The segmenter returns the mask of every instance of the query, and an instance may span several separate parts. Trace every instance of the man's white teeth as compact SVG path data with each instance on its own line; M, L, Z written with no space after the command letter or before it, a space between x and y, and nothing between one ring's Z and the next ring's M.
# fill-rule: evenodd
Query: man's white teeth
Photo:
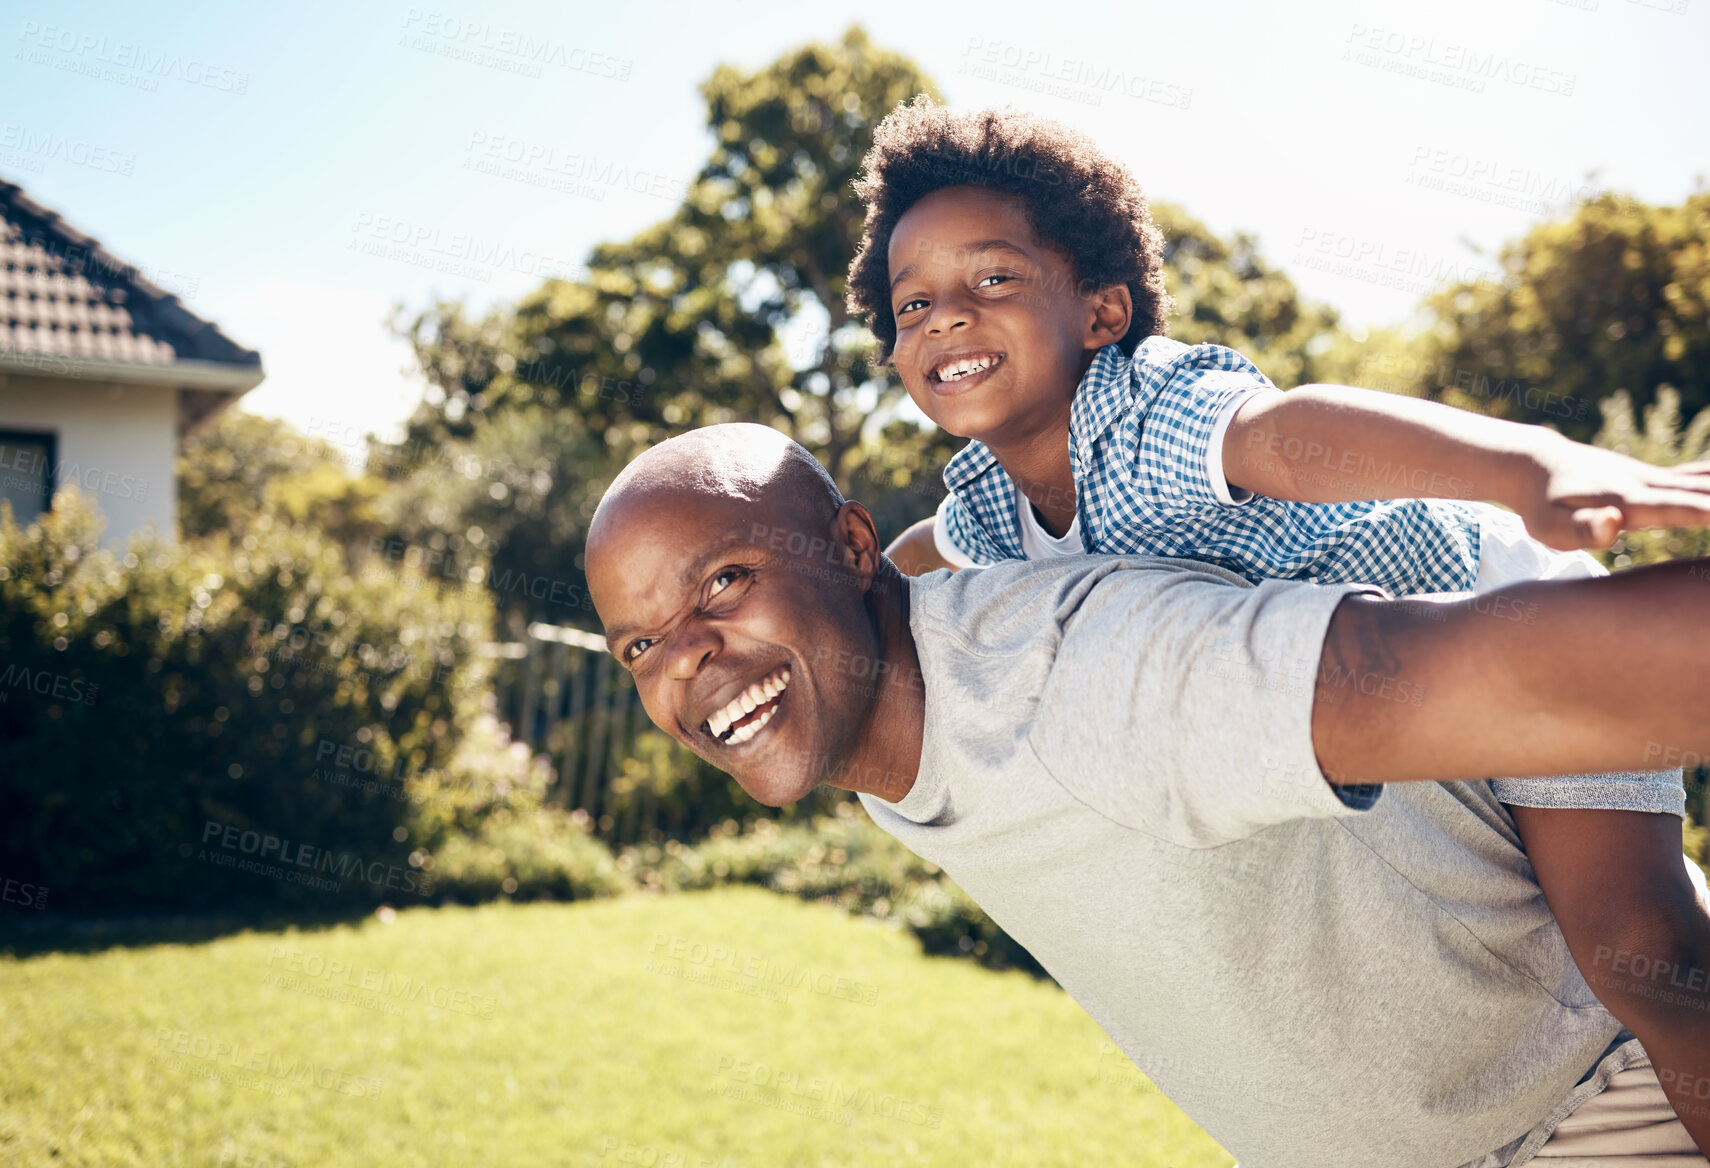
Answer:
M784 691L790 679L789 668L783 667L766 678L756 682L709 717L706 724L709 733L715 737L722 737L732 724ZM771 717L775 710L769 710L754 722L733 733L725 742L731 744L746 740Z
M735 745L746 741L753 737L773 716L776 712L776 708L768 710L753 721L735 730L725 741L727 745Z
M999 358L992 356L965 359L949 364L939 370L938 374L940 381L955 381L976 372L982 371L994 364Z

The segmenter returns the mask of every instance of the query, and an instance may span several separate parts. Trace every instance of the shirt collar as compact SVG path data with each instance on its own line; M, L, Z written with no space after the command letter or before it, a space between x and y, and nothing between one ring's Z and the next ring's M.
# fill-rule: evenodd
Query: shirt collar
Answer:
M1071 445L1077 448L1090 443L1101 435L1122 414L1132 401L1130 382L1131 360L1117 344L1109 344L1100 349L1080 382L1072 403L1071 420Z
M1117 344L1111 344L1099 349L1077 389L1071 405L1071 447L1101 435L1121 414L1132 398L1129 384L1131 360ZM983 442L972 440L947 462L943 476L947 488L954 493L999 466L994 454Z
M947 462L942 476L949 491L955 492L981 477L991 469L998 466L995 455L983 442L972 440Z

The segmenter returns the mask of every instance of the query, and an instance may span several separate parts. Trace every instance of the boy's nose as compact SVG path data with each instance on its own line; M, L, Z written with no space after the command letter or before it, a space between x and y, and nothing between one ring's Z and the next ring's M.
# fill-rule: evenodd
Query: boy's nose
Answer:
M972 322L973 314L971 308L959 301L945 302L941 301L932 306L927 324L927 330L930 335L940 335L960 326L964 326Z

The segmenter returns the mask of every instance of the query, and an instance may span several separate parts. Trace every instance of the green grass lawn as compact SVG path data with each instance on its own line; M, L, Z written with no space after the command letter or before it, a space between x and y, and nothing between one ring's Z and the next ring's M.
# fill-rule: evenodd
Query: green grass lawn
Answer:
M1068 996L1019 972L996 974L964 961L921 956L913 939L875 922L754 888L583 903L410 910L355 925L232 935L215 941L0 959L0 1164L195 1166L603 1166L755 1168L784 1165L1131 1165L1226 1168L1233 1159L1151 1087Z

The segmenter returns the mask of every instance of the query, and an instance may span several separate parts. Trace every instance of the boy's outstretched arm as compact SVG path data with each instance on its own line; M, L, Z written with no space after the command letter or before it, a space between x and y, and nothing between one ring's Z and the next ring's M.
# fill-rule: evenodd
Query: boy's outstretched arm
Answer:
M940 569L957 570L955 566L944 559L937 549L934 537L935 516L930 516L911 525L885 549L885 553L905 575L918 576Z
M1557 550L1608 546L1623 528L1710 525L1710 462L1662 469L1614 452L1574 442L1547 428L1486 417L1439 403L1346 386L1308 385L1284 392L1255 394L1239 407L1224 436L1221 454L1225 477L1232 486L1274 498L1311 502L1424 497L1495 501L1517 511L1534 537Z
M1313 692L1312 737L1320 768L1333 783L1514 778L1692 766L1710 758L1710 687L1704 646L1710 645L1710 559L1633 568L1608 577L1520 583L1483 594L1395 602L1354 595L1339 604L1325 636Z

